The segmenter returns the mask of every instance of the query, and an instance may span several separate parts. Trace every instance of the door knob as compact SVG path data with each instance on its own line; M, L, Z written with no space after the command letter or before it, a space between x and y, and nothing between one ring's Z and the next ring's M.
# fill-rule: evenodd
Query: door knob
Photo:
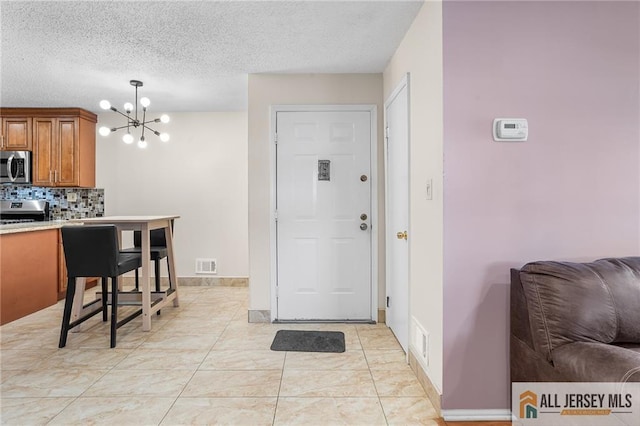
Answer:
M361 231L362 229L363 231L368 229L368 225L365 223L361 223L360 227Z
M397 239L403 240L401 239L407 240L408 236L406 231L402 232L397 232L396 237L397 235Z

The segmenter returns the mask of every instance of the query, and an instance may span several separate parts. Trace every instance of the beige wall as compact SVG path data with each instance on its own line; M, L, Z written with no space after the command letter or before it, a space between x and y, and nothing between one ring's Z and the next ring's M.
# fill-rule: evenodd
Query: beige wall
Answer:
M251 74L249 78L248 118L249 126L248 134L249 180L249 238L250 310L271 310L270 288L271 266L270 220L272 211L271 200L271 186L272 172L270 140L270 105L349 104L376 104L378 109L378 141L379 221L383 223L384 217L382 190L383 186L382 123L382 74L315 74L295 75ZM382 250L379 260L379 283L384 281L384 259ZM383 229L379 233L379 247L383 247ZM383 298L384 286L379 284L379 299Z
M443 109L442 2L430 1L425 3L384 72L384 95L386 100L406 73L410 73L410 215L409 239L410 261L410 313L430 335L429 364L423 363L423 367L436 387L442 394L443 360L443 174ZM427 179L433 179L433 200L427 200L425 195ZM414 328L412 323L409 342L413 345Z
M218 262L218 277L248 277L247 180L247 112L169 113L172 121L165 125L159 124L153 128L170 133L172 139L166 144L153 135L147 137L148 147L143 151L134 144L128 146L121 141L122 130L107 137L97 136L97 187L105 189L105 211L107 215L146 214L176 214L182 216L175 223L175 235L177 270L178 276L195 276L195 258L216 258ZM103 113L98 116L99 125L121 126L123 118L113 113ZM166 276L166 267L161 269Z

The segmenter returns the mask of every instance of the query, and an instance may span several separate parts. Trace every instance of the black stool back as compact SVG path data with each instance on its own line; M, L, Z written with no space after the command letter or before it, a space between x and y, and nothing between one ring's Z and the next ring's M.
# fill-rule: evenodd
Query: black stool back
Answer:
M168 252L166 242L165 233L165 229L155 229L150 231L150 255L151 259L154 263L155 283L156 290L158 293L161 289L160 280L160 265L159 261L164 258L167 258L167 268L169 265ZM121 250L126 253L141 253L141 231L134 231L134 247ZM135 289L139 290L139 274L137 269L135 272ZM169 288L172 288L172 278L168 267L168 274ZM159 310L157 314L161 314Z
M114 225L86 225L84 226L65 226L61 229L68 279L59 346L61 348L65 346L69 330L85 321L98 313L103 311L103 321L107 321L107 303L108 299L107 278L111 278L112 287L111 292L111 347L116 347L116 329L143 313L141 309L135 312L119 322L117 321L118 295L117 277L129 271L136 270L141 266L141 253L123 253L119 251L118 232ZM81 277L101 277L102 291L101 299L83 305L83 309L102 301L100 306L84 315L71 323L71 312L76 289L76 279Z
M166 247L165 229L155 229L150 231L150 247ZM141 246L141 231L134 231L134 246L140 248Z
M66 226L61 229L63 241L68 277L109 277L118 275L119 249L117 231L115 225L92 225L90 226Z

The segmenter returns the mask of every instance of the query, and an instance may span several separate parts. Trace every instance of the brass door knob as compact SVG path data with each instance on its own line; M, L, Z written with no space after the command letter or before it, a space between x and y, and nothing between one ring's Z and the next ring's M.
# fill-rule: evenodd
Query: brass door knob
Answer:
M408 236L406 231L402 232L397 232L396 237L397 235L397 239L404 240L402 239L407 240Z

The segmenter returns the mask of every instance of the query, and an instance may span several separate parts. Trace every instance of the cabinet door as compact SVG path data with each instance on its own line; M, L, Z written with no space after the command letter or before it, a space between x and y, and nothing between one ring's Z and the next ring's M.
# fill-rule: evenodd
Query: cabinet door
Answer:
M58 273L58 230L53 229L44 231L22 232L0 235L2 249L0 253L0 315L0 324L4 324L55 304L57 300Z
M56 186L78 186L79 182L79 143L78 118L61 118L57 120L56 128L57 132L57 157L54 181Z
M25 117L4 117L2 120L2 135L3 135L1 148L4 150L32 150L32 122L31 118Z
M54 174L56 154L55 127L56 118L34 118L33 127L33 184L43 186L52 186L54 183Z

